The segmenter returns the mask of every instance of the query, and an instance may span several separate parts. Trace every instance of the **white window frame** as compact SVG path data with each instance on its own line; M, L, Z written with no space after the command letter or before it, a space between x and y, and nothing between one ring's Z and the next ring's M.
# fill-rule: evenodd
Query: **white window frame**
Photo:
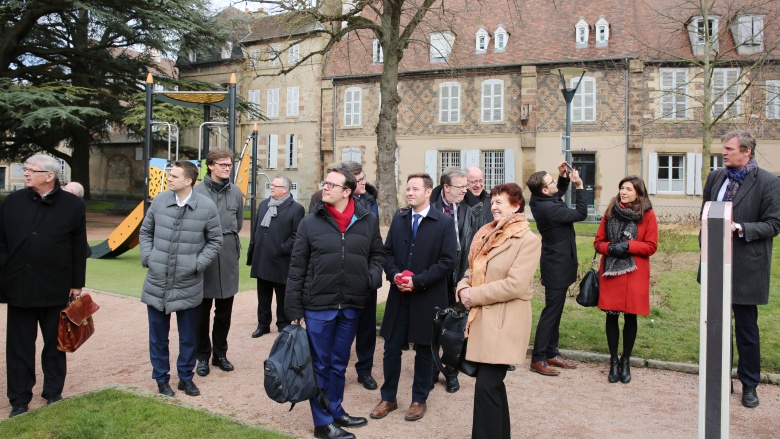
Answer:
M292 65L300 61L300 46L299 44L295 44L289 48L288 51L288 61L290 65Z
M461 88L459 82L447 82L439 84L439 123L460 123Z
M657 167L655 175L657 194L685 194L686 170L686 154L674 154L658 153L657 158ZM666 169L668 173L666 178L661 178L660 174L662 169ZM678 170L679 178L673 178L674 170ZM679 164L674 167L674 158L679 159ZM665 186L663 183L667 183ZM676 184L677 188L674 187Z
M714 171L716 170L724 167L723 158L722 154L719 154L711 153L710 158L710 171Z
M197 62L197 52L195 51L189 51L188 57L190 62L192 63Z
M225 46L221 48L221 50L220 55L221 59L230 59L232 54L232 46L233 48L232 42L227 42Z
M505 51L506 47L507 47L509 34L508 33L503 26L499 26L494 33L494 52L501 52Z
M461 168L461 151L457 150L440 150L437 152L438 158L438 175L442 175L445 170L451 167ZM432 176L432 178L436 178Z
M362 91L362 88L358 87L350 87L345 90L344 99L344 121L343 126L348 127L352 127L361 126Z
M299 96L299 86L293 86L291 87L287 87L286 96L286 116L298 116L299 114L300 97Z
M435 32L430 34L430 62L434 63L437 62L447 62L451 53L455 38L453 34L449 32Z
M250 67L259 67L260 64L261 52L259 49L253 49L249 51L249 61Z
M298 134L287 134L285 140L285 169L294 169L298 167Z
M600 17L600 19L596 22L595 27L595 31L596 47L604 47L608 46L609 38L610 31L609 24L604 17Z
M738 35L735 36L735 40L738 45L759 46L763 44L764 18L762 15L741 15L737 17L738 25Z
M739 78L740 74L740 68L714 68L712 75L712 114L714 118L721 113L730 102L735 102L723 116L725 118L737 117L741 111L741 104L739 98L740 82Z
M704 46L705 42L705 34L704 17L696 17L694 21L695 30L696 34L696 44ZM718 39L718 24L719 20L717 17L709 16L708 19L711 22L709 31L710 29L709 37L712 43L715 43Z
M780 119L780 80L767 80L765 84L766 94L765 106L766 116L767 119Z
M499 79L490 79L481 82L481 122L499 122L503 121L504 111L504 81ZM497 90L495 86L499 86ZM486 91L486 86L489 87Z
M378 38L374 38L372 41L372 48L373 46L372 60L374 64L383 64L383 50L380 42Z
M661 93L659 105L660 118L667 120L682 120L687 119L688 101L688 69L672 68L659 68L659 88Z
M280 65L280 53L278 47L274 45L270 45L268 48L268 63L269 67L275 67Z
M279 117L279 88L272 89L268 89L267 94L267 104L266 117Z
M581 82L571 104L571 122L594 122L596 119L596 99L597 93L595 77L589 76L584 76L581 78L571 78L569 87L574 88L580 80ZM587 91L588 87L592 87L592 91Z
M575 24L575 44L576 48L585 48L588 46L590 27L586 21L582 18Z
M259 106L260 102L261 90L257 89L250 89L248 92L248 102L252 103Z
M507 166L506 159L505 150L482 150L481 155L482 167L484 175L485 184L485 188L492 188L497 185L505 182L506 175L505 171ZM514 162L508 165L514 167Z
M480 28L477 32L475 36L475 52L479 54L483 54L487 52L490 36L484 28Z
M362 152L360 148L354 147L342 148L342 162L353 161L357 163L362 163Z
M279 136L275 134L270 135L266 136L267 145L266 152L266 169L276 169L278 165L278 138Z

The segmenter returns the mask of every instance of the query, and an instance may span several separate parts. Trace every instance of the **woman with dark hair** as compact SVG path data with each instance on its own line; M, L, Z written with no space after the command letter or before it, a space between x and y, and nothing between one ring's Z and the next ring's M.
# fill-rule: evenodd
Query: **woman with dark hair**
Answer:
M631 381L630 358L637 334L637 315L649 315L650 303L650 257L657 251L658 225L643 180L637 176L627 176L620 181L618 196L612 199L601 221L594 243L595 251L602 255L600 267L600 291L598 308L606 312L606 335L611 358L611 363L608 378L609 383L616 383L619 379L623 384ZM618 318L620 314L624 314L623 345L622 357L618 358L619 325Z
M523 213L525 204L521 187L513 182L496 186L490 191L491 207L494 220L480 228L472 240L469 255L469 269L457 287L459 299L469 312L466 334L469 339L466 359L480 363L475 386L472 432L472 439L488 438L511 438L509 410L504 380L508 365L519 363L524 360L530 337L532 318L531 311L532 281L541 256L541 241L530 229Z

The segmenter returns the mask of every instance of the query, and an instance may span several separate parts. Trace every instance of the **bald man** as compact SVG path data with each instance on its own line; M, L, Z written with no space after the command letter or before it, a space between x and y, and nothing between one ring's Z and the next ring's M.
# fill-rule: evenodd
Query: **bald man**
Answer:
M70 182L62 188L65 191L75 195L79 197L79 198L83 198L84 194L84 188L80 183L76 182Z

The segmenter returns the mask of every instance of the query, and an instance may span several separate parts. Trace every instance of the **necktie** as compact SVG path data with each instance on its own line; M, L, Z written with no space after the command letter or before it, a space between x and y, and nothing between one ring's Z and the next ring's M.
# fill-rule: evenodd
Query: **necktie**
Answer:
M415 240L419 225L419 221L422 215L418 214L413 214L412 236L412 241L414 241Z

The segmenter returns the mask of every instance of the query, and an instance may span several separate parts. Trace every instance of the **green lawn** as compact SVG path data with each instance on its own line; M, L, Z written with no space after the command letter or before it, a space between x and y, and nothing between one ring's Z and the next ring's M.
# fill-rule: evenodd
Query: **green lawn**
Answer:
M185 408L177 404L175 399L164 402L160 399L136 395L125 391L108 389L102 391L69 398L57 403L2 422L0 438L68 438L79 439L151 437L156 438L232 438L285 439L289 436L259 427L243 425L228 418L200 410Z

